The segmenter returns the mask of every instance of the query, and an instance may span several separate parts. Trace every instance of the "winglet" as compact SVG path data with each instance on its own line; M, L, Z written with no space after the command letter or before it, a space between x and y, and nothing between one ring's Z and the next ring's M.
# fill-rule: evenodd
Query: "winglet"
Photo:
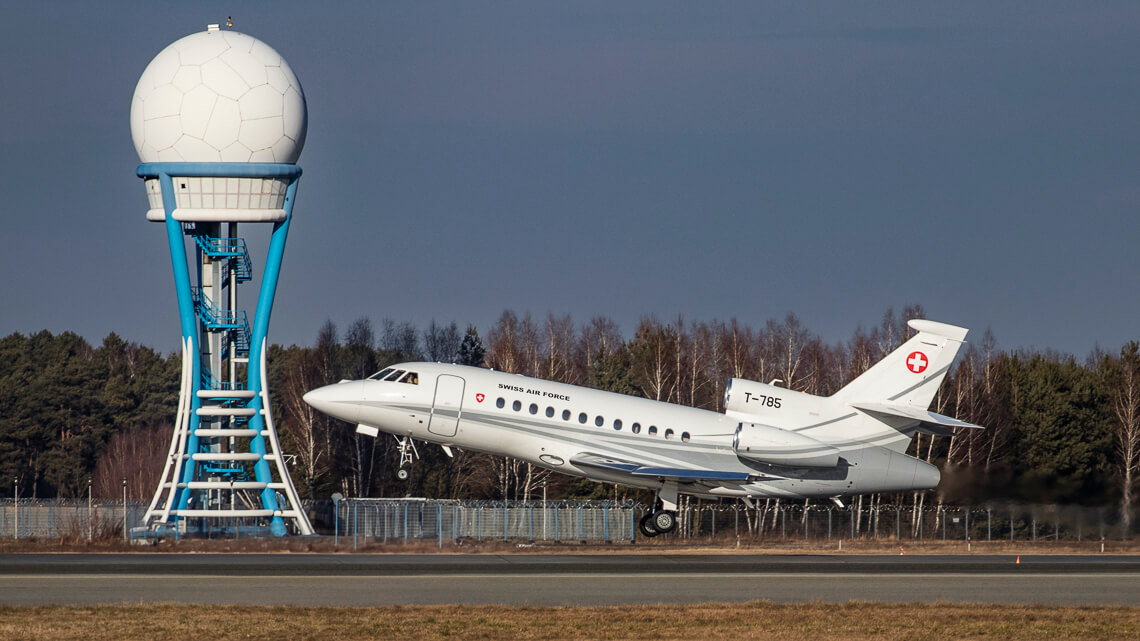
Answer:
M924 319L912 319L908 321L908 326L917 331L932 334L960 342L963 342L968 332L968 329L956 326Z

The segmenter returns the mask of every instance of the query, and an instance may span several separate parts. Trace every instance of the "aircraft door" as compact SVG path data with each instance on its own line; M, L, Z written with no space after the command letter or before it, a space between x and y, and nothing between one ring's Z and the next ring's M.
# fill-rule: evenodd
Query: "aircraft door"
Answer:
M444 374L438 376L436 386L431 415L429 419L428 432L442 436L455 436L459 419L461 414L461 407L465 383L464 379L456 376Z

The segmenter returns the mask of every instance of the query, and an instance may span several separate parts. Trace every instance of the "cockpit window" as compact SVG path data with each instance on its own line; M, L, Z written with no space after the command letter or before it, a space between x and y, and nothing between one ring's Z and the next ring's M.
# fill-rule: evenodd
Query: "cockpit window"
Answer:
M404 377L400 379L400 383L406 383L416 385L418 385L418 373L414 372L408 372Z
M401 375L405 373L405 370L396 370L389 375L383 380L388 381L394 381L398 379Z
M394 371L391 367L384 369L369 377L368 376L369 380L381 380Z

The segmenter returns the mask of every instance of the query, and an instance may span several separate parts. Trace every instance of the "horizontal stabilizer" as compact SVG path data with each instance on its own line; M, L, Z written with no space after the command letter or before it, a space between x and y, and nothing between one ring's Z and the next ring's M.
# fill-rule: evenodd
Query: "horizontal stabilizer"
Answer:
M598 468L626 473L635 476L649 476L662 477L690 481L708 480L713 481L729 481L746 482L758 475L745 472L737 472L710 470L691 468L681 468L646 466L637 463L586 453L581 453L571 458L570 463L578 466Z
M985 429L980 426L912 406L886 403L850 403L851 407L870 413L915 420L925 423L947 428L964 428Z

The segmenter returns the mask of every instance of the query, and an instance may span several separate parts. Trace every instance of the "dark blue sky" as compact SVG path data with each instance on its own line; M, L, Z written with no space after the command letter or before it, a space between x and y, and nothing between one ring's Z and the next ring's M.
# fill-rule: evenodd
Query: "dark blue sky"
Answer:
M1140 336L1137 260L1140 153L1140 3L664 2L407 2L311 3L7 3L0 29L0 190L4 195L0 224L0 333L75 330L96 343L110 331L169 352L177 346L179 328L163 228L144 219L146 201L129 132L130 97L144 67L166 44L233 14L236 28L268 42L285 56L305 87L310 117L301 186L270 335L273 342L310 344L327 317L344 326L359 317L475 322L484 332L504 308L535 314L608 315L630 333L640 316L737 319L757 325L792 310L828 341L845 340L860 325L875 325L886 308L921 303L932 318L994 333L1002 347L1052 348L1084 356L1096 343L1110 350ZM246 225L259 264L269 228Z

